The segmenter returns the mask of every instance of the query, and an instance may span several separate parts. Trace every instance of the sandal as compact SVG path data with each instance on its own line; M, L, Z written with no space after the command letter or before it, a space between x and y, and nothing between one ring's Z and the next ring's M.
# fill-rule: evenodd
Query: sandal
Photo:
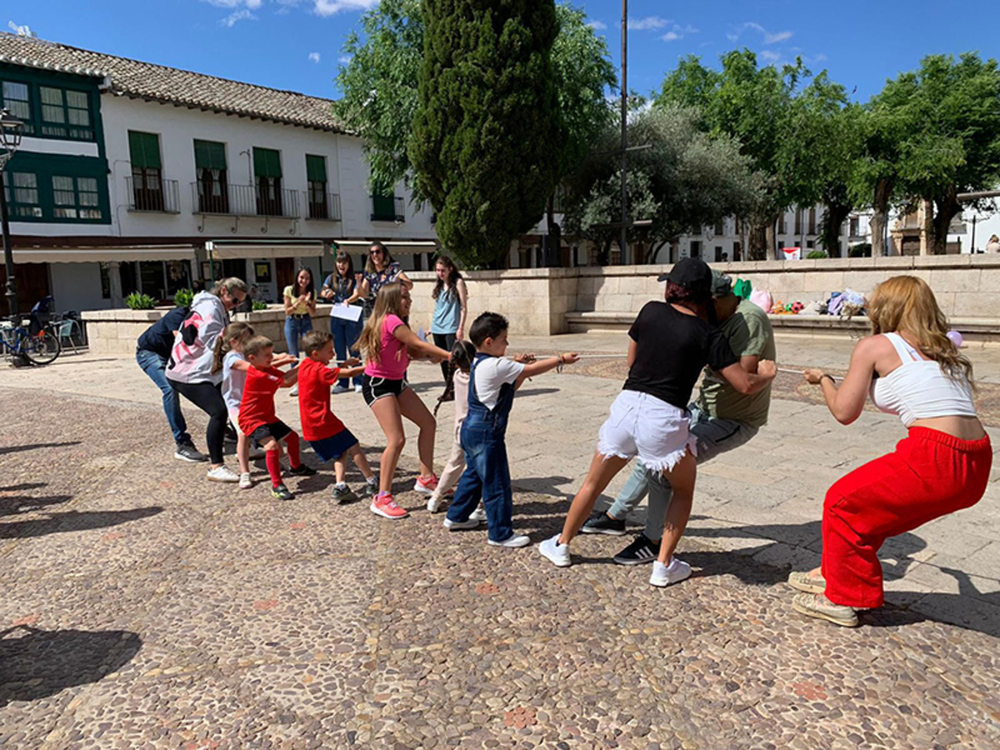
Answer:
M824 594L826 585L823 577L816 578L810 575L809 572L794 571L788 575L787 583L791 587L799 591L812 594Z
M808 594L797 594L793 600L793 608L798 612L806 616L824 620L843 627L857 627L859 623L857 612L854 608L836 604L828 600L824 595Z

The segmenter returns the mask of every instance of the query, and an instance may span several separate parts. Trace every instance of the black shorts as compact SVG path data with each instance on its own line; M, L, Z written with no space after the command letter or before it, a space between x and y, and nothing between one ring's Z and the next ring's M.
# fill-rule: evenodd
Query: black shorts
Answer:
M384 397L391 396L397 397L410 386L405 379L396 380L392 380L379 377L372 377L366 374L362 379L362 393L365 401L368 406L372 406L374 402Z
M291 433L292 429L283 422L279 421L257 427L249 437L258 443L263 443L269 438L273 438L280 441Z

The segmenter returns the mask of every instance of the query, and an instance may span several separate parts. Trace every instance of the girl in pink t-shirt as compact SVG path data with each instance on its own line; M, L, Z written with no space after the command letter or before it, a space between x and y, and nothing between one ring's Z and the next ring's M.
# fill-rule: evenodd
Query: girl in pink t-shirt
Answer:
M451 359L448 352L422 340L411 331L405 321L409 314L411 305L410 290L397 282L383 286L378 294L372 314L367 321L358 343L366 363L361 389L366 402L375 414L386 437L387 444L380 461L380 491L369 508L378 515L392 519L405 517L409 514L395 503L392 493L392 481L405 441L402 416L413 422L419 427L418 448L421 472L413 489L420 494L432 495L439 481L432 468L436 423L434 417L404 379L412 356L440 361Z

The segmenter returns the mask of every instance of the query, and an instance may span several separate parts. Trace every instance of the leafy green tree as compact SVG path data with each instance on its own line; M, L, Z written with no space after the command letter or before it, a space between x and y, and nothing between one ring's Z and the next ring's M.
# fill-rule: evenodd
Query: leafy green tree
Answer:
M565 148L566 136L552 70L551 52L558 30L553 0L513 0L485 5L477 0L424 0L425 46L419 74L419 105L414 119L409 151L419 187L437 212L437 232L445 245L471 266L502 265L512 240L536 225L559 178L559 161L552 156Z

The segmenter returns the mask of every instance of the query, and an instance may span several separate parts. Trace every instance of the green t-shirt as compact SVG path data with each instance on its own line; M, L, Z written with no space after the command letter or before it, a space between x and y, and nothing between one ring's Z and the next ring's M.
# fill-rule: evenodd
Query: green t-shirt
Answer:
M700 410L713 417L733 420L758 428L767 423L771 392L770 385L758 393L749 396L741 394L719 375L706 368L697 403ZM775 360L776 352L773 331L766 313L759 307L748 300L743 300L733 315L720 326L736 356L757 356L761 359Z

